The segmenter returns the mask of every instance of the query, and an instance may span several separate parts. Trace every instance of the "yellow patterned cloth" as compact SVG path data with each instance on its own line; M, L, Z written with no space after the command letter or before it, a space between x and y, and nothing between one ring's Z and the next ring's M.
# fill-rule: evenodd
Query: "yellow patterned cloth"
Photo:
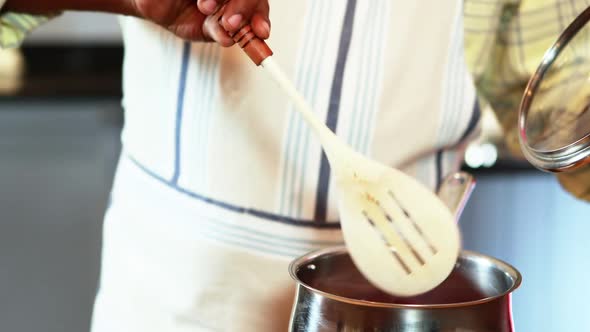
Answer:
M545 52L555 41L559 35L575 17L590 5L590 0L464 0L464 22L466 58L483 103L488 103L496 113L506 132L506 142L512 153L520 156L520 151L516 127L518 106L528 79L536 69ZM41 24L47 21L49 17L8 13L0 15L0 47L6 48L19 46L28 33ZM579 198L590 200L590 169L582 171L557 175L563 186ZM5 0L0 0L0 7L4 4Z
M563 30L584 10L590 5L590 0L464 0L464 22L466 58L482 101L489 104L496 114L505 131L506 144L514 155L520 155L517 126L518 107L527 82L540 63L545 52L555 42ZM558 175L561 184L570 192L579 198L590 200L590 168L573 173L563 173Z
M51 16L41 16L3 12L0 18L0 48L12 48L20 46L20 45L27 35L31 31L43 23L49 20ZM2 8L6 0L0 0L0 8Z

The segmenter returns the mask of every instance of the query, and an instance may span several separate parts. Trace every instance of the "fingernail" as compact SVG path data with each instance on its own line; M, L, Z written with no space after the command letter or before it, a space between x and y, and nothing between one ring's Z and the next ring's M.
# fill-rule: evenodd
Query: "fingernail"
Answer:
M206 14L209 14L215 11L217 6L217 4L215 1L211 0L205 0L202 5L203 9L209 12Z
M242 21L242 15L240 14L235 14L231 16L227 21L232 28L235 29L239 28Z
M262 25L262 29L264 30L266 35L269 36L270 34L270 26L268 22L264 21L263 21Z

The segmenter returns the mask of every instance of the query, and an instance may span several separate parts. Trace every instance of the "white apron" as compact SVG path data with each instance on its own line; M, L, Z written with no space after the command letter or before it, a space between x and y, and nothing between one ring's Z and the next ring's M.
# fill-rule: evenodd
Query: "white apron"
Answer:
M286 331L295 287L286 270L291 259L313 250L342 243L330 173L322 157L321 148L280 89L236 47L222 49L213 44L187 43L153 24L126 17L122 21L126 49L124 75L125 128L122 135L123 149L105 222L102 272L93 321L92 332ZM463 59L462 1L340 0L271 1L272 36L269 42L278 61L321 118L355 149L415 176L434 189L443 175L458 168L462 146L479 121L474 89Z

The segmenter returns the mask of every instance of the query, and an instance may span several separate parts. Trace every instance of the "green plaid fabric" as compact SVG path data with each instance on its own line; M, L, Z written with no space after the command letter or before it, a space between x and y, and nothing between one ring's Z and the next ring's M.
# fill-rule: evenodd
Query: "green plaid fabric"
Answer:
M12 13L4 13L0 18L0 47L5 48L12 48L20 46L20 45L28 33L41 24L49 20L49 16L38 16Z
M489 105L495 112L505 131L506 145L514 155L521 155L518 137L517 125L518 109L526 84L539 65L547 49L551 47L563 30L584 10L590 5L590 0L464 0L464 22L466 59L483 103ZM573 173L558 174L558 178L563 186L578 198L590 200L590 169Z

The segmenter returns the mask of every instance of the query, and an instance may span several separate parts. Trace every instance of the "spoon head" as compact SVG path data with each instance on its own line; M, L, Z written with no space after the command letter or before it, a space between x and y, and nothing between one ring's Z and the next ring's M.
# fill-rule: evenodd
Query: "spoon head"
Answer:
M412 296L427 292L442 283L449 275L453 269L460 251L460 234L453 215L442 201L432 192L416 180L397 170L383 166L372 168L379 173L372 173L370 179L359 177L338 181L339 191L340 216L345 240L352 259L357 267L369 281L382 290L397 296Z

